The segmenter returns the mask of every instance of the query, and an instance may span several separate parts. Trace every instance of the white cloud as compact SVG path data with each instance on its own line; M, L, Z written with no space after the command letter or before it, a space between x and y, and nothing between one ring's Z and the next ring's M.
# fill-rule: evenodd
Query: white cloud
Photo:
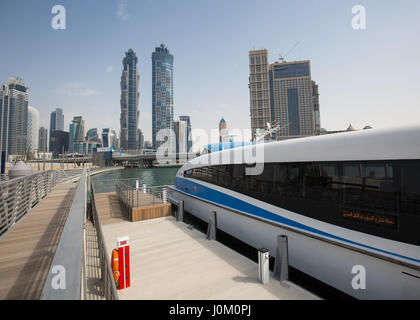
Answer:
M99 94L97 91L89 88L84 84L78 81L74 81L76 82L71 82L66 84L60 88L58 90L60 95L72 97L86 97Z
M113 66L109 66L106 68L106 72L109 73L113 71L114 69L114 67Z
M129 18L129 16L127 12L127 0L119 0L118 5L117 12L117 16L120 20L125 21Z

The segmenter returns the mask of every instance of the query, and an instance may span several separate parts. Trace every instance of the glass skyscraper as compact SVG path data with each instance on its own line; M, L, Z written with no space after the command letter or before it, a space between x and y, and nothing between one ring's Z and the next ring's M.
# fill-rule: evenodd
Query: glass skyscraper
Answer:
M157 136L160 130L165 129L169 129L171 133L170 137L171 141L171 146L175 149L175 138L172 133L174 129L173 112L173 57L165 45L161 44L160 46L155 48L155 52L152 53L152 143L154 148L158 148L164 141L157 141ZM175 150L170 150L174 152Z
M0 89L0 151L4 151L6 155L23 155L27 150L27 128L28 106L28 87L24 85L22 79L18 78L9 78L8 85L3 85Z
M187 152L192 152L192 138L191 127L191 123L190 116L182 115L184 116L179 116L179 120L181 121L185 121L187 124Z
M64 119L63 110L60 108L56 108L56 110L51 113L50 122L50 135L53 131L57 130L64 131Z
M133 50L129 49L125 54L123 61L123 69L121 79L121 98L120 103L121 107L120 128L120 147L123 149L138 149L138 132L139 112L138 108L139 96L138 90L139 84L139 77L137 67L138 58Z

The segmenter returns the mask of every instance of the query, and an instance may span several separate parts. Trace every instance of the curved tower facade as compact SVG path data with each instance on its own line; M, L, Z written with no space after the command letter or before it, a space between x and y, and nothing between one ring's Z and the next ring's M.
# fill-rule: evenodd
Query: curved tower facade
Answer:
M152 142L154 148L158 148L163 142L161 141L157 141L157 135L161 129L170 129L172 133L174 129L173 114L173 57L165 45L161 44L160 46L155 48L155 52L152 53ZM171 135L171 145L174 146L175 138Z
M120 103L121 107L120 128L120 147L123 149L138 149L138 132L139 112L138 108L139 96L138 90L139 82L139 77L137 67L138 58L133 50L129 49L125 54L123 61L123 69L121 79L121 98Z

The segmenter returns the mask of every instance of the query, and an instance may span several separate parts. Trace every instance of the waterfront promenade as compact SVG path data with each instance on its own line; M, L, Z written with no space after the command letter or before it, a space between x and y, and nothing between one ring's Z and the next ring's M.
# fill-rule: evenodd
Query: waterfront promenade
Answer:
M0 238L0 300L8 299L28 300L40 299L41 294L66 222L75 194L82 171L78 170L70 173L67 178L53 187L49 193L32 208L4 234ZM2 223L11 217L4 209L10 208L12 199L2 199L3 206L0 217ZM94 169L90 174L92 175L112 170L119 170L114 168ZM14 201L23 202L32 197L24 194ZM2 197L9 193L2 189Z
M44 284L62 232L69 211L72 203L77 184L75 183L64 183L56 186L50 194L34 208L30 212L16 227L8 232L0 241L0 299L39 299Z

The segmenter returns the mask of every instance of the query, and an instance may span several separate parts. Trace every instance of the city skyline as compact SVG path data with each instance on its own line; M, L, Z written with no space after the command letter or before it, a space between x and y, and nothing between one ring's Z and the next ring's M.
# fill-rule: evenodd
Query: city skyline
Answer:
M30 102L40 110L40 125L49 128L48 115L57 105L65 111L65 129L75 115L82 115L89 127L106 128L119 128L119 80L118 72L122 53L131 47L139 56L139 70L144 70L140 77L140 126L147 141L152 139L152 108L150 52L161 39L176 54L174 92L175 117L182 114L189 114L196 128L213 129L222 115L228 120L232 128L249 128L248 52L253 49L267 48L270 53L269 63L275 62L279 53L284 54L299 40L299 45L285 58L289 61L309 59L312 63L312 75L320 86L321 126L329 130L343 129L350 123L359 129L367 125L378 128L417 123L419 94L414 82L419 76L419 45L412 40L418 35L419 23L414 13L420 6L418 2L408 2L403 6L396 6L391 2L383 1L380 5L372 2L362 1L367 11L367 29L362 31L353 30L351 26L353 1L333 2L300 1L298 5L288 2L263 1L264 6L250 10L243 2L241 14L234 12L238 2L233 1L225 5L221 15L215 4L189 2L183 5L167 3L168 7L163 16L167 18L172 10L175 21L170 29L165 19L154 29L146 27L152 25L152 17L160 6L127 1L127 18L123 21L117 14L117 4L100 6L99 2L85 3L64 1L63 5L68 9L67 29L58 31L51 28L50 4L34 4L28 1L0 3L0 24L4 30L11 30L7 22L18 17L22 24L18 24L12 32L5 32L5 41L10 42L15 55L6 59L5 52L0 53L1 82L5 83L9 77L21 76L29 88ZM261 17L263 8L271 8L268 16L281 14L282 19L264 19L249 26L240 22L253 17ZM12 34L23 37L28 45L39 43L32 52L19 50L19 44L9 40ZM93 29L87 26L87 17L93 15L97 18ZM306 19L306 25L314 26L308 35L299 23ZM393 77L400 79L398 84L388 76L385 65L392 68ZM303 4L311 16L297 10ZM203 10L207 13L202 19L194 16ZM32 30L31 39L24 32L29 26ZM29 9L22 12L18 6L23 4ZM399 110L396 114L393 107L398 104ZM284 16L284 12L294 12L289 16ZM228 43L229 51L222 50ZM52 56L47 53L52 50L56 53ZM191 28L196 25L205 28Z

